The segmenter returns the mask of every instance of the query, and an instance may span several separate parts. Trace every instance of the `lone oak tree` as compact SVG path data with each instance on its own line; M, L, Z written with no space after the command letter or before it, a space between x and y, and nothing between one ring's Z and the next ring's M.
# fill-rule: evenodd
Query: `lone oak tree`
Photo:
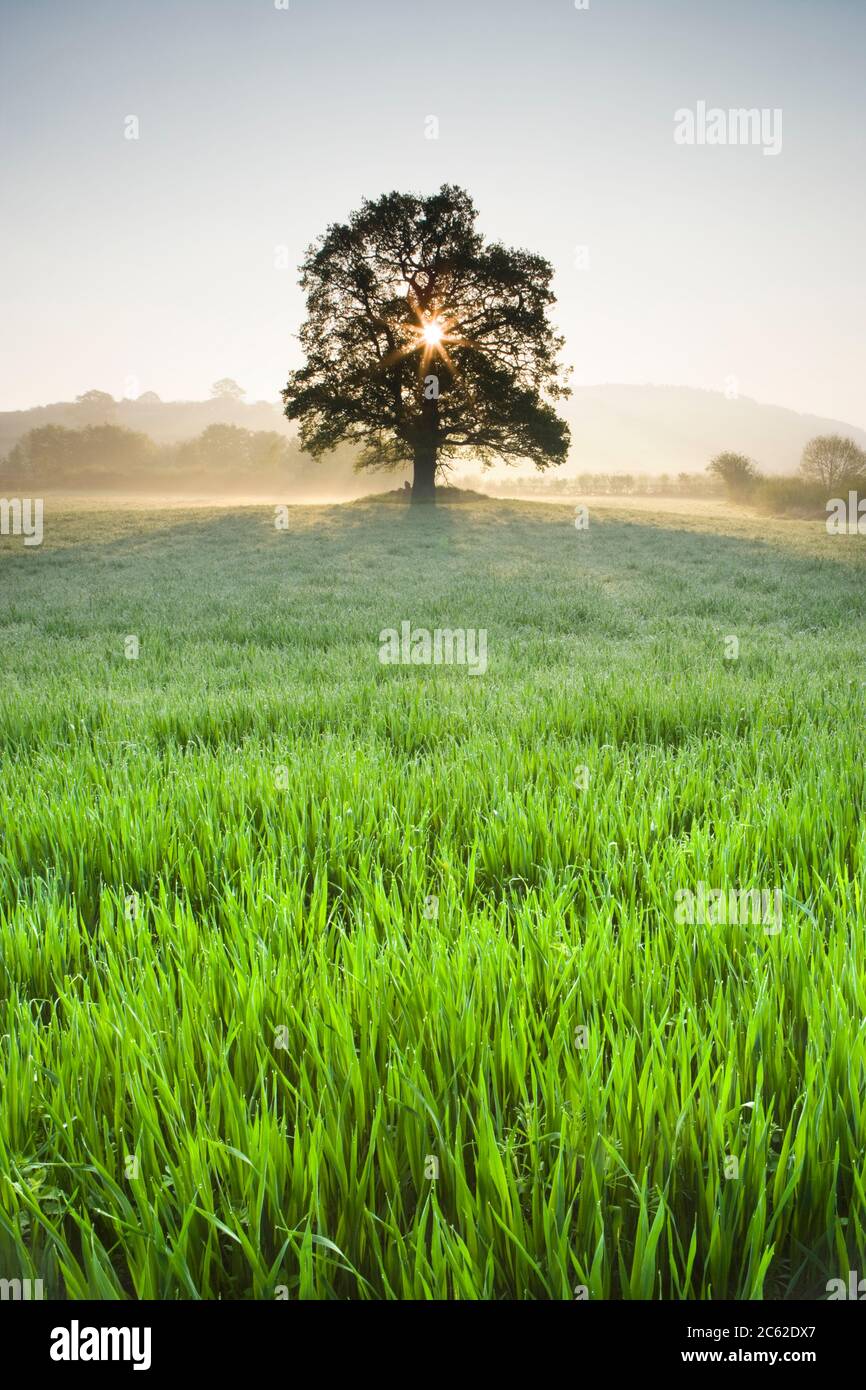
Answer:
M414 466L412 501L435 499L437 474L463 449L482 462L530 460L541 470L566 459L570 438L568 426L556 413L552 402L569 394L565 372L556 359L564 343L550 324L552 266L542 257L485 241L475 228L476 210L467 192L448 184L432 196L392 193L364 203L345 225L332 225L308 252L300 273L309 313L300 335L307 364L291 374L283 395L286 417L299 421L301 446L315 458L348 441L361 446L358 468Z

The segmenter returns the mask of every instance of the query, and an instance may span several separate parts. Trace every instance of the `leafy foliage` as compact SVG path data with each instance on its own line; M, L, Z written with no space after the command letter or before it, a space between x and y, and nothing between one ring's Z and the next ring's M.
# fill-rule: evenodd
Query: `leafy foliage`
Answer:
M234 401L242 401L245 395L245 389L238 384L233 378L221 378L211 386L211 395L216 398L228 399Z
M854 440L837 434L815 437L805 446L800 465L800 472L807 481L820 483L827 489L861 485L866 481L866 452L858 446Z

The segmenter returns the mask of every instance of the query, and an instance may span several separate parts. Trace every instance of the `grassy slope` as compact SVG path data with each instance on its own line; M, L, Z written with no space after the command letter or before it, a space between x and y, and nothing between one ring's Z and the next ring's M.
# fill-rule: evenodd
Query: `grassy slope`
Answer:
M864 547L858 538L828 538L820 524L655 516L608 507L579 535L566 508L490 502L426 515L376 505L295 510L289 533L275 531L271 512L50 512L42 551L0 544L0 751L0 1275L42 1275L50 1294L171 1297L329 1296L571 1297L580 1283L595 1297L781 1297L814 1292L865 1257L863 866ZM416 626L488 628L489 672L379 665L377 633L406 619ZM785 928L675 926L674 893L701 881L715 887L785 888ZM740 661L722 659L727 634L739 635ZM140 637L140 660L124 660L123 637ZM574 788L576 765L590 768L589 790ZM724 1179L726 1155L739 1159L739 1178Z

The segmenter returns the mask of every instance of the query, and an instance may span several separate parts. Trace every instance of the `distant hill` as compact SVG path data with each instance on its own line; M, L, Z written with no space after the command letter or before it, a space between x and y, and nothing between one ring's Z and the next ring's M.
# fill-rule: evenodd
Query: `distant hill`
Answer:
M713 455L725 450L747 454L767 474L795 473L805 444L817 434L838 433L851 437L862 447L866 447L866 431L850 424L760 403L744 396L730 401L721 393L681 387L612 385L576 388L562 410L572 427L572 448L567 469L579 471L650 473L702 470Z

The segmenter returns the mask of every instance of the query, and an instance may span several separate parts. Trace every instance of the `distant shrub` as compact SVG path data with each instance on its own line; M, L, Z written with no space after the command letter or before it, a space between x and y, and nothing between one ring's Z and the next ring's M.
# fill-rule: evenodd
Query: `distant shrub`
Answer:
M840 499L847 502L849 490L866 497L866 478L858 472L837 477L831 486L817 480L795 475L762 480L755 488L749 500L756 508L768 514L808 519L825 519L828 514L828 504L833 499Z
M728 495L735 500L746 500L760 482L761 476L753 461L746 456L732 452L723 452L713 458L707 466L707 471L713 475L723 484Z
M828 492L822 484L808 481L804 478L792 475L761 480L754 489L749 500L759 510L771 515L810 518L824 517Z

